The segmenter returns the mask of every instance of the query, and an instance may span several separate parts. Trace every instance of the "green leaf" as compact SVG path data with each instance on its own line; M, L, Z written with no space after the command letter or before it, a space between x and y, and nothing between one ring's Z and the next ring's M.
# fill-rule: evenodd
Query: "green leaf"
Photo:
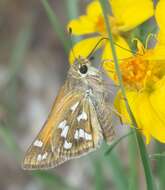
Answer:
M95 190L100 190L105 189L105 177L103 173L103 167L101 159L98 159L98 158L94 160L93 163L95 171L94 172L95 186Z
M116 152L110 152L112 153L107 156L104 156L103 161L107 163L107 167L109 167L109 170L111 174L112 178L112 179L117 190L128 190L128 179L126 175L125 174L124 168L123 168L122 164L122 160L121 160Z
M7 86L8 88L8 85L14 81L15 81L16 78L21 69L24 64L22 62L25 55L27 51L29 45L30 39L32 33L31 29L32 29L31 25L31 21L29 21L29 22L25 24L23 28L21 30L16 38L16 40L13 48L11 53L10 64L9 72L7 77L8 77L5 84L4 83L3 87L5 90ZM1 88L2 92L4 91Z
M158 153L149 155L149 158L152 159L156 159L161 157L165 157L165 152L161 153Z
M116 146L117 145L124 139L129 136L133 134L135 132L132 131L122 136L118 139L113 142L105 153L105 155L108 155Z
M3 141L5 146L12 152L17 159L19 159L20 155L19 148L17 144L16 143L15 139L14 139L12 134L10 130L9 130L5 124L0 123L0 136Z

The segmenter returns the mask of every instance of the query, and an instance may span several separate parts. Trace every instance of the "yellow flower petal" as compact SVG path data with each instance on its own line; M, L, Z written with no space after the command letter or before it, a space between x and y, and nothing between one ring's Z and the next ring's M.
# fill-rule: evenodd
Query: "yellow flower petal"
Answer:
M145 127L141 124L140 115L139 109L142 107L142 102L139 102L140 98L144 97L143 96L142 94L138 94L138 92L136 91L131 91L127 90L127 98L132 112L136 120L138 126L142 133L145 135L146 139L146 141L147 145L150 141L151 135L146 125ZM124 100L121 95L121 93L120 92L115 101L116 108L118 109L122 116L122 119L123 123L130 123L131 125L131 121L130 118L126 109ZM145 115L146 116L145 112L142 111L143 115Z
M147 131L149 130L144 130L141 125L141 121L138 119L138 115L137 106L139 104L138 97L139 95L137 91L134 91L128 90L126 94L127 96L128 101L132 112L135 118L140 131L145 135L146 139L146 143L148 144L150 142L151 136L149 132ZM122 116L121 118L123 122L123 123L130 124L131 128L132 126L132 125L129 114L128 114L125 104L124 97L123 99L121 93L118 93L118 94L115 100L115 106L121 115Z
M156 88L155 90L150 97L150 99L153 109L155 112L155 113L161 122L157 123L156 126L156 130L154 127L153 130L153 136L155 135L158 140L165 143L165 100L165 77L164 77L156 84Z
M158 39L159 43L164 44L165 46L165 21L164 17L165 9L165 1L163 0L159 0L159 1L156 7L156 14L155 12L157 22L160 29L159 36L158 34Z
M87 8L86 15L83 15L78 18L79 19L75 19L70 22L69 23L67 29L72 28L72 31L74 35L81 35L88 34L92 33L97 32L95 26L98 19L98 16L102 14L102 10L100 6L99 2L95 1L91 3L87 6Z
M76 57L82 56L83 57L87 57L92 50L100 39L102 38L100 37L92 37L94 38L90 38L83 40L82 40L74 45L73 50L74 53ZM71 50L69 56L69 61L71 64L74 62L74 58L75 59L73 54ZM101 42L97 47L98 49L101 45Z
M154 49L151 49L147 50L147 51L144 58L146 60L157 61L161 61L165 62L165 46L161 44L157 44Z
M164 107L165 101L164 102L165 98L165 75L160 81L156 83L155 88L155 90L152 94L150 98L150 99L155 110L159 111L158 112L157 114L158 114L161 119L162 117L162 119L165 123L165 105Z
M97 22L98 19L97 18L98 16L103 15L102 10L102 9L99 2L98 1L94 1L90 3L87 7L87 14L91 21L96 22Z
M139 122L140 120L140 122L142 129L143 130L150 134L153 137L161 142L165 143L165 122L163 118L165 117L165 114L164 117L160 117L157 112L160 111L157 109L157 105L156 102L152 101L151 102L150 95L147 93L143 93L139 96L138 100L139 104L138 109L139 114L136 117ZM162 103L164 106L163 102Z
M127 112L124 99L120 91L119 91L115 99L114 106L115 104L115 107L121 115L121 118L123 123L127 123L127 124L131 123L130 118ZM132 100L136 100L133 98L137 96L137 95L133 90L132 93L129 99L130 102L132 98ZM135 103L134 101L131 102Z
M112 10L115 17L123 24L119 27L120 31L127 31L134 28L148 19L154 14L153 2L150 0L124 0L126 1L120 0L109 0L112 7Z
M75 35L81 35L93 33L95 32L95 24L89 20L87 16L80 16L78 20L77 19L73 20L70 22L69 23L67 28L69 29L70 28L72 29L72 33Z
M150 138L153 137L163 143L165 143L165 106L163 102L165 97L165 79L163 82L163 87L161 83L155 93L151 94L146 91L140 92L127 90L127 96L129 103L129 104L137 122L139 128L146 138L146 141L147 145L150 141ZM123 119L122 117L123 122L130 123L130 120L127 112L125 106L124 101L125 100L121 99L121 94L119 94L116 100L116 106L119 111L123 117Z

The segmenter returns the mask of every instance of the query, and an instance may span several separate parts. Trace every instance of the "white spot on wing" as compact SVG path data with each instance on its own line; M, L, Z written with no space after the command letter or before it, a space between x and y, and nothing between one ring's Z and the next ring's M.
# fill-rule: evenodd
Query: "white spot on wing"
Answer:
M72 143L68 142L66 141L68 140L65 140L64 145L63 145L65 149L70 149L72 147Z
M46 151L43 155L41 154L40 153L37 157L37 161L41 161L47 158L48 154Z
M79 132L80 131L76 130L74 135L74 139L79 139Z
M85 133L83 129L79 129L79 138L84 138Z
M85 133L85 140L92 140L92 135L86 132Z
M62 137L66 138L67 137L68 129L69 131L69 126L65 124L67 124L67 121L65 120L61 122L58 126L58 128L62 129L61 136Z
M74 112L78 106L79 104L79 102L77 102L70 108L72 112Z
M42 160L46 159L46 158L48 154L46 151L42 156Z
M87 120L87 116L86 112L83 112L77 117L77 121L80 122L80 120Z
M58 126L58 128L63 129L64 129L67 122L66 120L62 121Z
M62 129L61 136L62 137L66 138L67 137L68 129L69 131L69 126L68 125L66 126Z
M42 155L40 153L37 157L37 161L41 161L42 159Z
M42 147L43 143L41 140L36 140L33 145L37 147Z
M92 140L92 135L91 134L84 131L84 129L78 129L75 131L74 138L74 139L78 140L80 138L84 138L86 140Z
M86 91L86 95L88 96L93 94L93 92L91 88L87 90Z

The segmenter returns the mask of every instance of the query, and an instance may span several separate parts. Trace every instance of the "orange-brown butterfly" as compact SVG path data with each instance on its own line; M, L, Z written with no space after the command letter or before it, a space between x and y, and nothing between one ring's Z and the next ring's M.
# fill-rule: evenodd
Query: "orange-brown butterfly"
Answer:
M23 163L23 169L45 169L52 168L66 161L86 154L98 148L104 140L111 142L114 132L112 125L112 113L109 101L110 93L109 95L108 87L105 83L99 70L92 66L91 62L86 58L79 57L70 67L65 83L60 90L47 120L39 133L26 153Z

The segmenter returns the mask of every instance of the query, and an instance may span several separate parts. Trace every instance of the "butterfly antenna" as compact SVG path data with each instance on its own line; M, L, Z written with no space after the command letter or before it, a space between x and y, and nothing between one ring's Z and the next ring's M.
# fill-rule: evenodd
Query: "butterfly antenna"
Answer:
M134 54L142 56L143 55L136 52L137 51L130 50L121 46L118 44L114 42L113 41L114 45L115 45L119 47L124 50Z
M71 48L70 46L72 54L74 58L74 60L76 60L76 56L74 51L73 48L72 34L72 28L70 26L69 30L70 44Z
M89 60L90 57L96 49L100 43L104 40L109 40L109 38L104 37L100 39L96 44L92 50L87 57ZM137 51L130 50L121 46L118 44L114 42L113 42L115 46L117 46L124 50L129 52L135 54L142 56L143 55L136 52Z
M89 59L98 46L102 41L106 39L107 41L108 37L107 39L103 37L103 38L100 39L96 44L92 50L87 57L87 59Z

